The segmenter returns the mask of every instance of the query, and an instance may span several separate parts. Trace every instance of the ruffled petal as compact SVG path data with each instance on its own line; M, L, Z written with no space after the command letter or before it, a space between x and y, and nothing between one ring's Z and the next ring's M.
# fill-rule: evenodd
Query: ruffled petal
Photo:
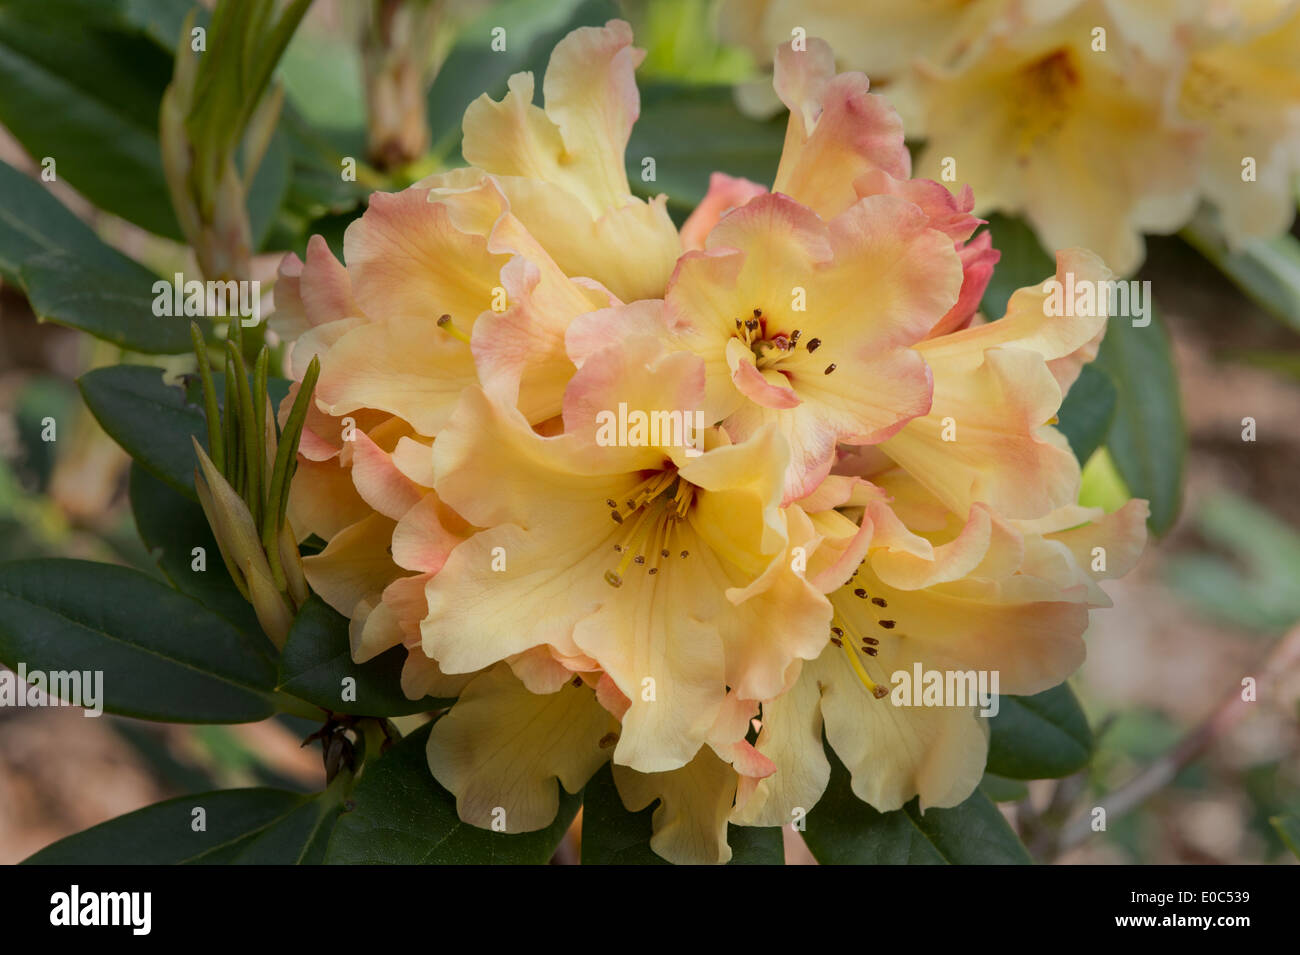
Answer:
M455 795L459 818L478 827L513 833L533 831L551 824L559 808L559 784L572 793L578 792L610 755L600 741L617 728L617 723L596 701L592 688L566 683L557 693L531 694L506 665L498 665L470 682L449 712L436 722L428 740L427 757L434 777Z

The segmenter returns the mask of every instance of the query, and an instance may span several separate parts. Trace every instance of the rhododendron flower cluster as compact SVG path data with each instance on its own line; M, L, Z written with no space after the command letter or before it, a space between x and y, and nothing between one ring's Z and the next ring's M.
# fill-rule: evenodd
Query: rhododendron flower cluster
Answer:
M321 368L288 507L295 534L328 542L303 564L310 587L347 617L356 661L405 646L404 692L457 700L434 723L428 765L469 824L519 833L551 824L562 787L575 792L609 760L626 808L656 807L652 848L672 862L727 862L727 825L778 826L816 805L830 776L822 735L851 773L853 792L879 810L954 806L970 795L985 766L989 722L973 706L906 707L889 698L895 670L993 671L1004 693L1033 694L1062 682L1082 663L1089 608L1109 605L1097 581L1127 572L1145 543L1146 503L1133 500L1114 513L1079 506L1080 466L1053 422L1064 395L1105 334L1106 314L1050 316L1041 286L1019 290L995 322L975 314L998 255L972 212L974 197L912 176L900 119L858 73L838 73L823 41L777 50L773 85L790 114L783 155L772 188L715 173L707 198L678 229L660 197L646 202L630 190L623 156L639 107L631 29L614 21L571 33L556 46L536 104L533 76L517 73L500 103L482 96L464 114L464 168L432 176L397 194L377 194L346 234L342 264L319 238L283 264L276 294L280 325L298 329L291 360L298 377L315 356ZM1057 277L1100 282L1111 275L1096 255L1076 248L1057 255Z
M1234 246L1287 231L1295 212L1294 179L1300 168L1300 4L1294 0L1176 0L1160 4L1115 0L945 0L941 2L828 0L812 5L781 0L727 0L718 19L724 36L768 62L775 44L797 32L847 38L837 51L842 64L869 72L905 117L909 137L925 142L917 161L922 174L974 186L977 208L1023 215L1048 249L1079 242L1096 251L1121 275L1135 272L1143 257L1142 232L1170 233L1186 225L1202 199L1217 208L1223 233ZM754 110L764 109L759 90L748 86L741 97Z

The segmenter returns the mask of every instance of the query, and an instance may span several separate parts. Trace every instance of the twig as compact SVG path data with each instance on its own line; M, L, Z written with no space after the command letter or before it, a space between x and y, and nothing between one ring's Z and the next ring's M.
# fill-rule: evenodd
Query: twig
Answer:
M1217 740L1231 731L1247 716L1253 703L1244 701L1239 686L1226 695L1206 719L1186 735L1171 749L1101 801L1108 822L1131 811L1168 784L1187 766L1196 760ZM1300 625L1276 643L1258 671L1257 690L1261 692L1291 667L1300 663ZM1063 852L1083 842L1091 833L1091 811L1074 819L1063 828L1058 843L1059 850Z

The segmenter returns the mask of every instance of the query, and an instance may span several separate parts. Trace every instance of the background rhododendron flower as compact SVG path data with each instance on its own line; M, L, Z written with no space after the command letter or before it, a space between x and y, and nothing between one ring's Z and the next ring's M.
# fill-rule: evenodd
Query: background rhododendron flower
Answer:
M718 22L723 36L751 50L761 65L773 62L771 51L795 31L838 40L836 54L842 68L864 70L904 116L908 135L924 144L917 161L923 175L973 186L979 210L1022 215L1048 249L1078 245L1095 251L1122 276L1134 272L1145 255L1141 233L1169 233L1187 225L1202 198L1218 209L1219 227L1234 248L1284 233L1296 214L1293 180L1300 163L1300 6L1290 0L1230 3L1196 0L1157 4L1091 0L981 0L975 3L918 4L907 0L862 4L838 0L809 3L726 3ZM775 105L757 80L741 88L741 103L761 114Z

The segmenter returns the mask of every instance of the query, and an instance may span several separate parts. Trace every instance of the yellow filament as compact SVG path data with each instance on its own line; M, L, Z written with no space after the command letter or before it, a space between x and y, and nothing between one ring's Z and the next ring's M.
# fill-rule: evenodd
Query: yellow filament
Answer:
M618 587L622 585L623 577L644 541L645 532L648 523L649 509L644 509L639 514L636 522L622 544L623 552L622 558L615 570L605 572L605 579L611 586Z
M875 699L879 699L889 694L888 689L874 682L866 672L854 649L850 647L847 636L840 639L841 647L859 679Z
M449 314L444 314L438 319L437 323L440 327L454 338L466 344L471 344L471 340L467 334L456 326Z

